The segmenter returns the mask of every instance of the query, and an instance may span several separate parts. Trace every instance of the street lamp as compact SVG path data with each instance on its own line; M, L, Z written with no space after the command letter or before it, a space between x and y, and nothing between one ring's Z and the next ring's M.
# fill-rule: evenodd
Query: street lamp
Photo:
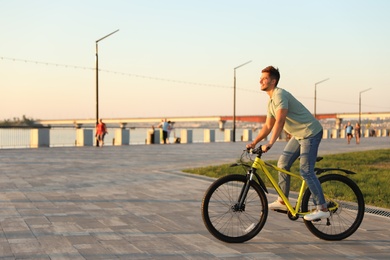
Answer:
M366 92L372 89L373 88L370 88L359 92L359 125L361 125L361 94L364 92Z
M233 142L235 142L236 125L236 69L237 69L253 61L251 60L234 68L234 106L233 111L234 109L233 118Z
M314 102L314 117L316 117L316 107L317 91L317 85L330 79L328 78L326 79L325 79L316 83L315 84Z
M98 124L99 116L99 77L98 72L99 74L98 63L98 42L106 38L119 31L119 29L97 40L96 41L96 125ZM96 146L99 146L99 142L100 141L96 140Z

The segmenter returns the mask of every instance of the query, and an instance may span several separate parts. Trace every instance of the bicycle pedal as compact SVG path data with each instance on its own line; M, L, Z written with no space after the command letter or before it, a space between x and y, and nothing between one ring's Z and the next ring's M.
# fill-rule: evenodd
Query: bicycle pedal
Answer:
M319 222L325 219L322 219L318 218L320 219L315 219L310 222ZM327 221L326 224L328 226L332 225L331 224L329 220L329 218L327 218L326 221Z
M285 210L276 209L272 210L280 213L288 214L287 213L289 212Z

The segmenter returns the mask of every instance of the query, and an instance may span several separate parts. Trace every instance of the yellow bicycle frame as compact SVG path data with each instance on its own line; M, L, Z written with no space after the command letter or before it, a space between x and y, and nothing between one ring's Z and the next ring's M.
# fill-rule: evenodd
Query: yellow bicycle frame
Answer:
M257 169L262 171L270 181L272 185L276 191L287 207L292 216L302 215L302 216L307 214L310 212L299 212L301 205L302 198L306 189L306 183L304 179L299 175L280 168L274 165L267 163L260 158L256 157L252 165L253 168ZM300 179L302 182L300 190L298 195L296 207L294 208L291 204L289 200L284 194L282 190L280 188L277 182L272 176L270 172L268 171L267 166L296 178Z

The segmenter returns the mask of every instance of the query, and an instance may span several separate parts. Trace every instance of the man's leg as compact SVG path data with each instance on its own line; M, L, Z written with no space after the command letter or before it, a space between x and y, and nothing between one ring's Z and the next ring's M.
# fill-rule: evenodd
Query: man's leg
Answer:
M319 145L322 138L323 133L322 131L313 137L301 140L300 141L301 146L300 169L300 174L305 180L313 196L314 203L319 207L326 206L325 200L320 182L315 174L314 169L318 152Z
M163 143L166 144L167 136L167 131L163 131Z
M294 138L291 138L288 142L284 149L282 154L279 159L278 162L277 166L288 171L289 171L291 167L294 162L299 156L300 149L300 145L298 141ZM279 171L278 177L279 175L279 180L278 184L281 189L286 196L287 197L289 196L290 186L290 182L291 176L283 173Z
M101 146L105 145L104 144L104 140L106 133L103 133L101 139Z

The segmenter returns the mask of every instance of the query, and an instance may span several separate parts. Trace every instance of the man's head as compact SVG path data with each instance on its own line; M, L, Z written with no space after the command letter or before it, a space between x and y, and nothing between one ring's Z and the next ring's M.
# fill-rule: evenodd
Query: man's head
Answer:
M280 74L278 69L273 67L274 66L268 66L262 70L262 74L260 80L261 90L266 91L270 90L273 88L277 87L280 78Z

